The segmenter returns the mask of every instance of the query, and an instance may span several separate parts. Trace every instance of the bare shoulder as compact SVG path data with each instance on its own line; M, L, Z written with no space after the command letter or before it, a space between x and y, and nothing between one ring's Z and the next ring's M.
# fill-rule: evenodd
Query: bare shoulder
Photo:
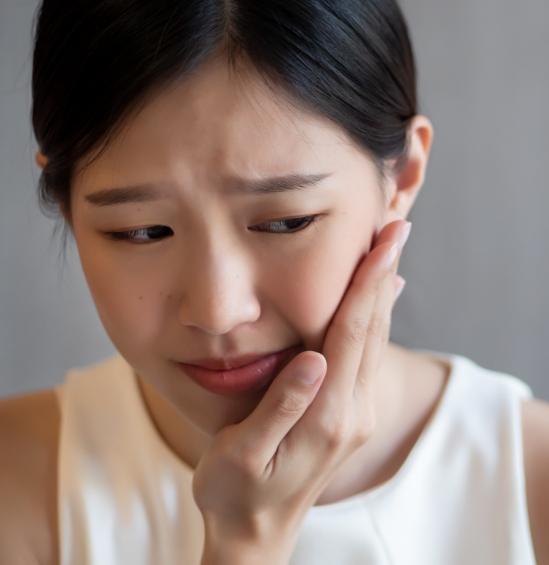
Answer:
M0 562L53 564L58 562L56 485L57 469L57 452L59 432L60 414L56 393L52 388L28 394L0 398L0 455L2 463L0 467L0 531ZM21 561L23 554L28 556L27 561Z
M525 400L522 405L522 425L524 452L524 465L529 517L532 536L538 565L549 565L549 538L548 534L549 514L549 403L536 398Z

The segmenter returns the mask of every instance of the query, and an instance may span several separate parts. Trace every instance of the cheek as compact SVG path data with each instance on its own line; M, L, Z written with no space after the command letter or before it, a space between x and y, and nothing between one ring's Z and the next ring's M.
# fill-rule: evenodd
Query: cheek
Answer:
M317 345L321 345L323 336L347 289L351 278L365 250L366 235L360 241L360 234L355 233L355 237L332 236L312 247L297 260L287 261L271 267L268 277L273 300L281 310L281 314L289 321L310 348L319 350ZM342 246L341 241L351 241L347 246Z
M152 279L133 276L130 270L111 263L113 255L98 253L98 249L93 249L80 246L79 251L84 274L99 317L109 337L119 349L125 350L150 344L160 331L161 325L160 315L161 311L161 302L165 297Z

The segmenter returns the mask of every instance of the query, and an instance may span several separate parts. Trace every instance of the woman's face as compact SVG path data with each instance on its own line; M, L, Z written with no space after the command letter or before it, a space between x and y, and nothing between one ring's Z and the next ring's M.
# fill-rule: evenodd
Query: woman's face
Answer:
M387 211L373 162L328 121L283 107L261 81L250 76L239 84L223 64L211 63L188 82L175 84L156 95L138 115L132 117L98 160L76 174L73 184L72 205L73 228L82 267L101 320L114 345L146 383L151 385L201 429L210 434L227 424L238 422L251 412L261 396L256 392L227 398L207 391L188 378L175 363L206 357L220 357L277 351L296 344L321 352L324 335L359 261L369 250L376 234L386 223L398 218ZM246 182L292 174L326 176L306 189L259 193L236 190ZM158 198L99 206L88 200L107 188L149 184ZM288 233L300 225L272 220L318 215L317 221L302 231ZM162 226L133 234L137 242L110 239L106 233Z

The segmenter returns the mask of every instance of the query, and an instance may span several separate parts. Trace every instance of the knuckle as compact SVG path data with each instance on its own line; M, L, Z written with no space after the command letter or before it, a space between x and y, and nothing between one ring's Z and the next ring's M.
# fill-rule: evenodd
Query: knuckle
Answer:
M356 379L356 385L361 391L370 387L373 378L369 371L359 370Z
M347 442L349 435L349 427L345 419L341 419L339 420L326 422L320 425L319 430L319 434L327 448L331 450L339 448Z
M227 459L231 467L241 475L248 479L252 479L258 476L259 472L259 463L257 450L243 447L238 450L239 451L234 450L227 454Z
M383 337L383 342L387 342L389 340L391 329L391 324L390 322L385 325Z
M284 418L297 416L302 413L307 403L305 398L301 395L295 392L287 391L279 397L276 403L275 408L275 414Z
M362 445L368 441L371 438L376 427L375 418L372 416L361 420L356 428L354 436L354 443L357 447Z
M241 475L248 480L254 480L260 476L259 468L259 464L256 456L249 454L246 456L242 456L237 467Z
M230 426L220 432L217 438L218 445L217 445L220 467L225 469L231 472L235 471L247 477L252 477L256 475L259 462L259 454L257 448L251 443L247 443L237 442L233 436L232 428L235 426Z
M368 337L373 338L379 339L383 340L389 331L389 323L386 318L387 317L377 314L373 314L368 325L367 329L367 333Z
M368 334L368 325L367 321L359 317L353 317L347 322L344 333L344 337L346 338L348 344L353 347L361 347L363 346Z

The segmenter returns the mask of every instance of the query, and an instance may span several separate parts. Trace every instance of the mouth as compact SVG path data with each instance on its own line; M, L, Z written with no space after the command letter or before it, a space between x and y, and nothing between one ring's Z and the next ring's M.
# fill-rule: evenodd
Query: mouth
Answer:
M247 364L238 367L227 369L213 369L186 363L177 363L179 369L201 387L213 393L224 395L232 395L261 390L266 388L291 359L305 348L300 344L283 350L258 358Z
M276 353L280 353L281 350L262 354L249 354L228 358L228 357L219 359L209 358L199 359L191 361L186 361L185 364L218 371L227 371L245 366Z

